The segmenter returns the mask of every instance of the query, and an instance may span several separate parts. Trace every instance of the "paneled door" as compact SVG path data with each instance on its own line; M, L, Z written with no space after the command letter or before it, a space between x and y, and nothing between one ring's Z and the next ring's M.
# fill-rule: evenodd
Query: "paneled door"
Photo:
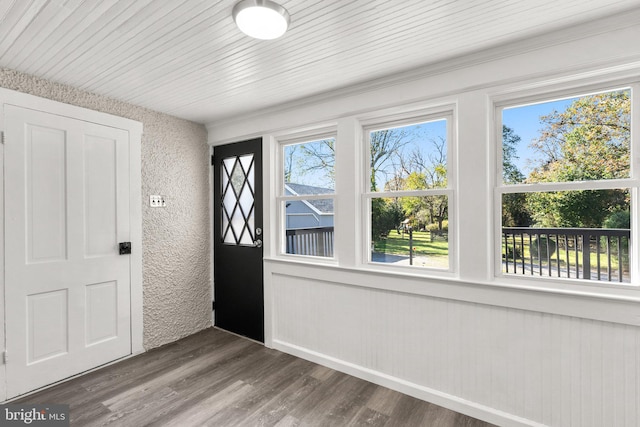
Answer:
M120 255L119 242L130 242L129 189L129 140L127 131L84 121L6 104L4 112L5 130L5 268L6 340L7 362L6 367L7 399L131 354L130 255Z
M231 332L262 342L264 341L264 321L262 225L262 139L256 139L247 141L214 147L214 273L215 325Z

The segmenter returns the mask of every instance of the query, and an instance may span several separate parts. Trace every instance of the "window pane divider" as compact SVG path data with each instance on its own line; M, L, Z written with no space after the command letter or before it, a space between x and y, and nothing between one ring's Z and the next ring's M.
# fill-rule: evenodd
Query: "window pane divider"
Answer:
M379 192L367 192L363 194L366 198L385 198L408 197L433 196L443 195L451 197L453 194L453 189L443 188L439 188L437 189L407 190L405 191Z
M506 194L511 193L527 193L532 192L555 191L588 190L600 190L613 189L630 188L638 185L638 179L626 178L624 179L601 180L566 182L550 182L526 184L516 184L504 185L497 187L498 192Z
M286 201L309 200L315 200L332 199L336 197L336 193L329 193L325 194L301 195L294 195L278 196L276 199L279 201Z

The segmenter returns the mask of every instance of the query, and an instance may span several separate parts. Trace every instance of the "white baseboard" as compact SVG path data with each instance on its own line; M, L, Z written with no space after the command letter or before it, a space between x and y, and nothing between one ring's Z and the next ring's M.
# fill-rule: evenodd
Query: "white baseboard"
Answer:
M273 348L353 376L408 395L487 422L501 426L516 427L544 427L542 424L463 399L373 370L301 347L278 340L272 340Z

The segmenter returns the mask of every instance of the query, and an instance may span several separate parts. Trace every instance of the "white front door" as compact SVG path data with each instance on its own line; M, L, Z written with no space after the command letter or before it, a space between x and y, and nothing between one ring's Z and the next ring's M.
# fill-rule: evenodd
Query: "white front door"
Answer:
M5 138L5 313L7 362L6 367L7 399L131 354L130 255L119 255L119 242L130 242L129 169L129 137L127 131L71 118L6 104L4 112Z

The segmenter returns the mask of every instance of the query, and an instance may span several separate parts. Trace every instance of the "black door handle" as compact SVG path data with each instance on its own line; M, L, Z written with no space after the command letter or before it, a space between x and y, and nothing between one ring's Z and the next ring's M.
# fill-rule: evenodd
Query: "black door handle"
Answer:
M119 253L120 255L131 254L131 242L123 242L119 243Z

